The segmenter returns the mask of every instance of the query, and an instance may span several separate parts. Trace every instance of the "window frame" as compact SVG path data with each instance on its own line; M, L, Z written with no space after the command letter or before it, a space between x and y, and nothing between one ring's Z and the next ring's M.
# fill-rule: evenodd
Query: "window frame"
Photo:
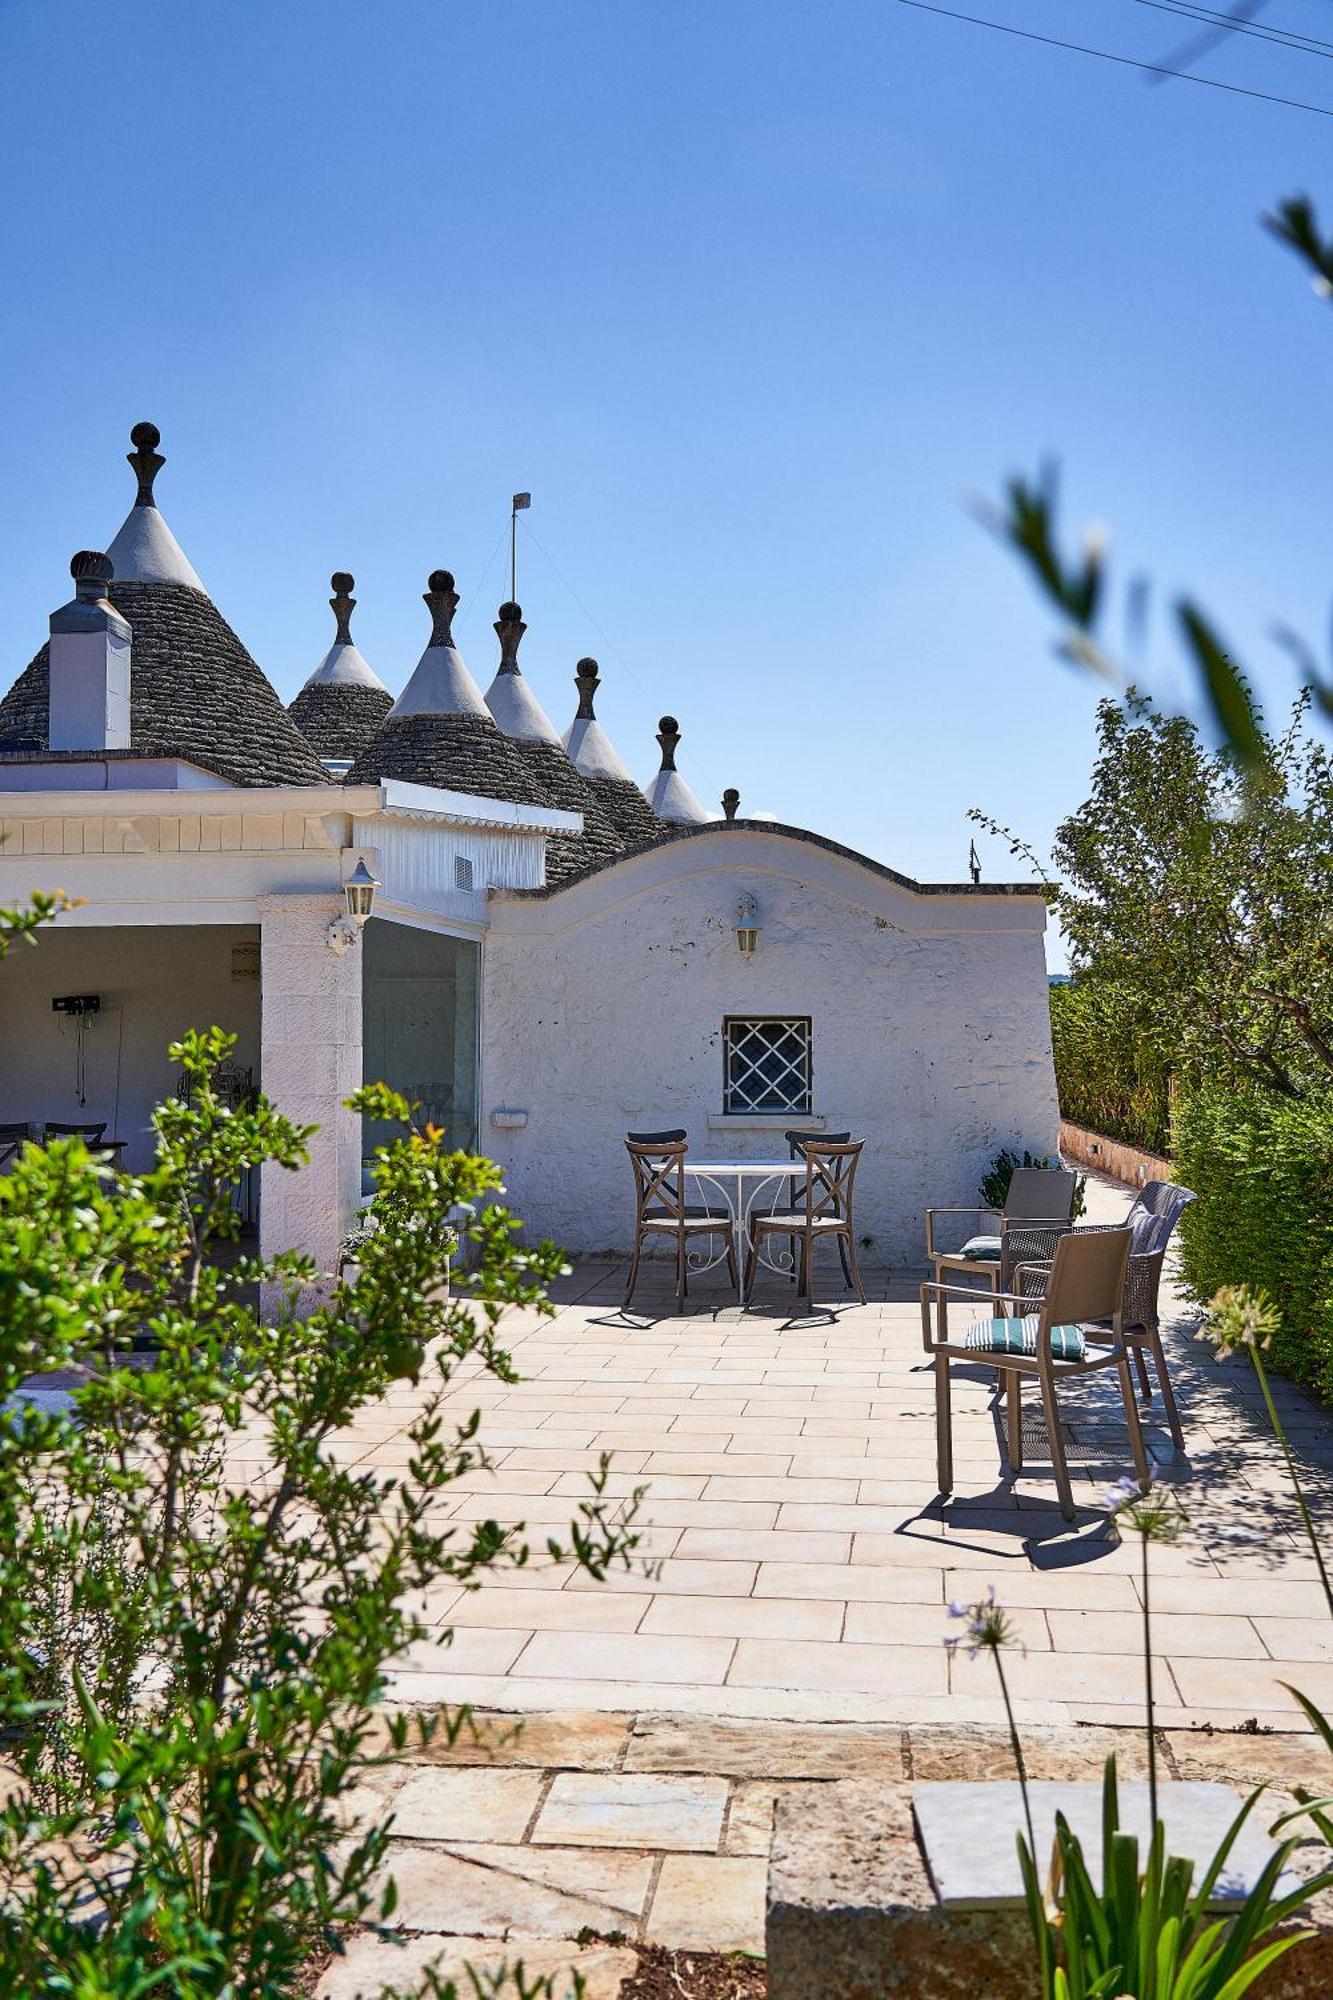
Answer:
M810 1117L814 1113L813 1016L773 1012L753 1014L724 1014L722 1022L722 1116L731 1118ZM732 1059L737 1029L748 1031L767 1023L776 1023L801 1034L804 1042L804 1102L772 1106L734 1103L731 1077Z

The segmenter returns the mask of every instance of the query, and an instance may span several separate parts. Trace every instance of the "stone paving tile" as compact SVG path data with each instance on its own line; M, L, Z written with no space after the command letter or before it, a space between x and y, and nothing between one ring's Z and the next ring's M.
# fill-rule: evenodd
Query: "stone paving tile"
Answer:
M460 1993L494 1990L504 1970L522 1966L525 1981L552 1978L555 1995L573 1991L575 1977L583 1982L583 2000L616 2000L638 1961L630 1949L605 1945L576 1946L551 1938L511 1937L498 1942L493 1939L423 1935L404 1939L399 1945L366 1934L352 1939L343 1958L334 1961L316 1988L316 2000L378 2000L388 1985L414 1990L430 1967L443 1979L455 1981Z
M838 1723L804 1724L763 1719L750 1721L710 1718L702 1722L678 1715L639 1715L634 1720L624 1758L626 1770L717 1772L751 1778L790 1780L826 1780L878 1774L895 1783L906 1775L903 1759L904 1731L895 1726L862 1727Z
M653 1602L639 1629L645 1634L838 1640L842 1635L845 1606L840 1602L718 1597L661 1596Z
M460 1933L497 1937L519 1934L549 1938L572 1937L585 1927L601 1932L636 1928L647 1903L654 1865L648 1856L590 1848L480 1845L458 1852L439 1846L414 1846L391 1839L384 1874L393 1878L399 1892L394 1924L411 1931L438 1931L445 1926Z
M673 1948L763 1953L767 1863L766 1858L675 1854L666 1857L645 1930L650 1941Z
M531 1835L533 1843L596 1847L715 1852L720 1842L729 1786L723 1778L633 1773L598 1775L561 1773L554 1780Z
M610 1674L624 1682L687 1683L691 1685L719 1684L725 1679L733 1648L730 1638L649 1636L644 1634L616 1635L592 1632L565 1633L537 1632L524 1652L524 1675L562 1679L596 1679Z
M603 1633L631 1633L637 1629L654 1600L641 1579L638 1591L618 1593L535 1592L524 1601L521 1611L522 1620L531 1630L595 1631ZM454 1628L513 1627L517 1615L511 1595L498 1599L488 1591L463 1594L455 1603L448 1619Z
M394 1833L396 1837L447 1841L453 1844L480 1842L521 1843L538 1804L543 1781L541 1772L521 1769L447 1768L430 1765L413 1770L393 1796Z
M732 1685L780 1688L791 1687L833 1692L891 1693L895 1696L946 1693L948 1660L941 1640L934 1648L917 1645L827 1644L816 1642L739 1640L729 1678Z
M884 1603L849 1603L842 1636L849 1643L873 1642L917 1646L943 1645L946 1639L957 1636L962 1628L957 1620L949 1621L944 1603L922 1604ZM1017 1642L1030 1651L1049 1651L1053 1645L1045 1613L1039 1609L1007 1610L1008 1622Z
M1322 1620L1315 1618L1256 1618L1253 1623L1268 1652L1274 1660L1332 1662L1333 1658L1333 1621L1326 1616Z
M1247 1618L1218 1614L1176 1614L1154 1609L1152 1630L1156 1652L1173 1657L1225 1655L1236 1658L1264 1658L1265 1649L1253 1624ZM1127 1636L1125 1614L1113 1611L1073 1610L1061 1606L1048 1609L1047 1616L1054 1645L1060 1652L1091 1652L1107 1654L1126 1650Z

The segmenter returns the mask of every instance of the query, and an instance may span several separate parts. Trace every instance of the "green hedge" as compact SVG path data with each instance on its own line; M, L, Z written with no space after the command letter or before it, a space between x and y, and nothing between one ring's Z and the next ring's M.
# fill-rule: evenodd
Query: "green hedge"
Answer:
M1284 1372L1333 1400L1333 1100L1290 1102L1217 1089L1200 1092L1180 1106L1176 1122L1177 1177L1200 1196L1182 1218L1184 1272L1190 1288L1205 1302L1223 1285L1242 1284L1266 1290L1281 1313L1281 1329L1274 1339L1273 1360Z
M1168 1071L1114 987L1080 980L1050 988L1052 1040L1061 1115L1115 1139L1158 1152L1169 1150L1171 1097Z

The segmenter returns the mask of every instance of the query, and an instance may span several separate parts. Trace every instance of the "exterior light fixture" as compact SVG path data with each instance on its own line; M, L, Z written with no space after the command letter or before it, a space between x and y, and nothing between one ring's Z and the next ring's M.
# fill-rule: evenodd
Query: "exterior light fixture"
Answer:
M329 949L340 955L356 943L372 912L379 881L368 871L364 858L360 858L353 872L342 885L346 909L344 914L331 920L326 931L326 941Z
M753 957L759 940L758 907L755 898L747 892L738 899L735 911L735 931L739 952L746 958Z

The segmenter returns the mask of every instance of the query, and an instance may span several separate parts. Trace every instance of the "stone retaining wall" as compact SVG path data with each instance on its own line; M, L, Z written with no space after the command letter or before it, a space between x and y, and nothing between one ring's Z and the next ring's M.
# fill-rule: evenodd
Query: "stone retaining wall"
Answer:
M1081 1125L1063 1119L1060 1125L1059 1152L1069 1164L1092 1169L1135 1189L1152 1179L1174 1180L1174 1164L1166 1157L1108 1137Z

